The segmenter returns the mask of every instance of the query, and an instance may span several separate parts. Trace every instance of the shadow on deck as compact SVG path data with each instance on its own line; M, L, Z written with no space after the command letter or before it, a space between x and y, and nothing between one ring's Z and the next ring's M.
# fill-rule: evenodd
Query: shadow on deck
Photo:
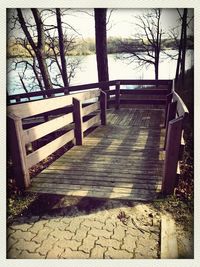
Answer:
M163 126L164 118L164 109L151 109L134 107L132 108L122 108L119 110L109 109L107 115L107 125L98 127L83 139L83 146L75 146L38 175L34 178L28 191L40 193L48 193L75 196L82 196L102 198L110 198L136 200L148 200L156 198L161 191L161 187L163 176L164 152L163 148L164 144L164 130Z

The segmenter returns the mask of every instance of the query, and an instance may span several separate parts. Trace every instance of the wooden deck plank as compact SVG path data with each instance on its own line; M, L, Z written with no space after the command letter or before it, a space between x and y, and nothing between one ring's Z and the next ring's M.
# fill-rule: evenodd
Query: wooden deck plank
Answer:
M84 181L93 181L104 182L107 184L113 183L136 184L140 184L144 185L149 184L151 185L157 183L155 184L161 185L162 181L162 176L153 176L149 179L143 175L143 176L139 175L131 176L131 179L129 174L129 176L122 175L120 176L108 174L104 175L100 175L100 173L94 174L94 170L90 172L84 173ZM65 180L70 181L72 181L77 180L82 182L83 173L76 171L78 172L69 172L65 170L53 170L55 171L50 170L50 171L43 173L37 176L36 180L36 182L38 178L44 181L50 179L55 179L55 181L59 181L60 179L60 183L64 182Z
M156 198L161 190L164 156L163 146L164 142L164 131L162 127L163 112L156 110L125 108L116 111L112 109L108 110L107 121L107 126L100 126L83 139L83 145L74 147L54 162L34 178L29 191L45 193L53 193L74 196L84 196L104 198L112 198L136 200L146 200Z

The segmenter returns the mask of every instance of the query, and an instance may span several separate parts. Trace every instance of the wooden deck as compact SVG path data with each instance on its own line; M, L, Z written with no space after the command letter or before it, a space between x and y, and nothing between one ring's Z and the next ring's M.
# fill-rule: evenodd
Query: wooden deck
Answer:
M120 110L109 109L107 115L107 126L100 126L83 139L83 146L75 146L38 175L34 178L28 191L42 193L52 193L72 196L83 196L105 198L110 198L136 200L147 200L156 198L161 189L163 174L164 152L163 150L165 129L163 129L164 117L164 109L155 109L143 108L142 106L139 108L120 108Z

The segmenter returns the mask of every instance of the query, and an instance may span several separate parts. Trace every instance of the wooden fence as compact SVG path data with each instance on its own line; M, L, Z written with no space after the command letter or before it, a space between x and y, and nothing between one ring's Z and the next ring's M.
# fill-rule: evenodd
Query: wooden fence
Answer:
M55 98L51 98L44 100L30 102L17 105L8 106L8 119L9 131L8 136L10 151L14 169L14 174L17 179L17 183L20 188L27 188L30 184L29 169L36 164L66 144L72 141L77 145L82 144L83 137L83 133L91 127L95 125L106 124L106 94L102 91L98 89L71 95ZM35 116L39 114L43 114L51 110L55 110L61 108L72 105L73 107L72 112L57 117L35 126L28 129L23 129L22 120L28 117ZM72 129L66 132L54 140L29 154L27 151L27 145L47 135L72 123L74 123ZM88 120L84 121L84 117L94 112L97 111L97 114ZM93 98L93 103L83 107L83 103Z
M167 110L166 123L165 147L165 160L163 178L162 190L164 194L172 194L176 185L178 181L177 181L179 170L179 161L182 159L184 150L185 143L183 138L185 125L187 118L189 113L187 108L182 100L178 94L174 91L172 91L168 98L166 109Z
M149 94L154 95L158 94L163 95L170 92L172 87L172 80L157 80L159 81L153 80L113 80L111 81L103 82L87 84L74 86L71 86L67 88L70 94L74 92L100 88L101 89L106 88L110 89L106 91L109 99L109 96L118 96L118 90L120 90L123 95L120 101L124 102L123 101L124 94L129 95L133 90L123 90L125 86L138 86L139 90L135 89L134 90L134 95ZM8 105L15 104L23 102L38 100L38 97L44 98L48 98L62 95L66 94L66 87L61 88L48 90L25 93L20 94L10 95L7 98ZM149 88L142 88L145 86L149 86ZM139 103L142 101L136 101L136 98L135 102ZM113 102L113 99L110 101Z

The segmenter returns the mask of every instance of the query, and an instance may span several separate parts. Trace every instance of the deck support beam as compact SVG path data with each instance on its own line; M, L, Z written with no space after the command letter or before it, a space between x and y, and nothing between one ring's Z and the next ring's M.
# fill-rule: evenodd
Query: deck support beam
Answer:
M9 131L8 136L9 134L9 148L11 156L13 169L14 177L15 177L17 186L22 190L29 187L30 183L30 177L27 165L26 156L26 152L25 143L23 138L23 134L22 122L21 118L18 117L14 115L9 114L8 117L8 121Z
M170 104L172 100L173 94L174 93L171 93L167 95L166 98L165 114L165 116L164 128L166 128L167 124L167 117Z
M73 112L75 127L75 133L76 145L82 145L83 141L83 122L82 109L82 105L81 101L76 98L73 98Z
M116 95L115 104L115 108L117 111L120 107L120 82L118 82L120 81L116 82Z
M162 192L165 194L172 194L174 190L175 184L176 186L177 168L179 157L180 145L182 133L183 121L183 117L181 117L170 121L169 124L167 139L166 146L166 152L164 168L164 176L162 186Z
M176 118L177 106L177 101L170 103L168 109L167 117L166 122L166 129L165 140L164 149L166 149L166 145L168 132L169 122L172 120Z
M106 125L106 118L107 102L107 94L103 91L101 89L100 98L100 108L101 112L100 110L101 114L100 112L101 116L101 123L102 125Z

